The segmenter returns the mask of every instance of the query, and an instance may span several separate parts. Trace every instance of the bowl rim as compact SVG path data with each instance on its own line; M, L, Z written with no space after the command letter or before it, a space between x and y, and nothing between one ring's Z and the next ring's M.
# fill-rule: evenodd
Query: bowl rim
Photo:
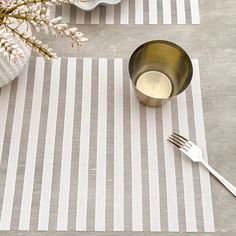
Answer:
M115 5L121 2L121 0L88 0L83 2L79 0L74 0L73 4L78 7L82 10L86 11L90 11L94 9L99 5Z

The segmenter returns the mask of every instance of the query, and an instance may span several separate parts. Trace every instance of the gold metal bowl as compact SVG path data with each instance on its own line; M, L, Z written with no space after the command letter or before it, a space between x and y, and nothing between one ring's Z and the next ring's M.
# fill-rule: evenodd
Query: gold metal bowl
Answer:
M129 72L132 84L134 88L135 94L140 102L145 105L153 107L160 106L170 98L177 95L185 90L191 82L193 71L191 60L186 52L179 46L171 42L162 40L156 40L147 42L137 48L133 53L129 61Z

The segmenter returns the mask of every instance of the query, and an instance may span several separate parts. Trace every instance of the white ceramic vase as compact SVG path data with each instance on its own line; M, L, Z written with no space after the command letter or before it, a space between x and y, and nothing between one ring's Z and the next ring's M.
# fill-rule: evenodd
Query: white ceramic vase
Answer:
M12 62L7 58L0 54L0 88L9 83L16 78L17 78L23 69L29 58L31 54L31 49L22 42L16 39L14 39L23 51L24 53L24 58L17 59L16 62ZM19 31L22 32L27 32L28 35L31 35L31 30L29 26L28 26L26 22L23 22L19 27Z

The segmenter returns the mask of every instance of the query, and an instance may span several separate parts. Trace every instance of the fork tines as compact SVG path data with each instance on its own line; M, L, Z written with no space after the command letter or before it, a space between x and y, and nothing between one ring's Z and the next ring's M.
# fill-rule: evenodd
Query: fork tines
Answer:
M169 143L170 142L179 148L182 148L187 149L188 145L191 146L188 142L188 140L184 137L174 132L173 132L168 139Z

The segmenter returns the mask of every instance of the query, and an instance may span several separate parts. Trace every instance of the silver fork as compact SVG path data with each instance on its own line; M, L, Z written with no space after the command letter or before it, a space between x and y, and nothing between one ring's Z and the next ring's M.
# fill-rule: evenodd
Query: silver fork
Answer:
M229 182L222 176L216 171L203 159L203 155L201 149L196 145L182 136L176 133L172 133L172 134L168 139L168 141L175 145L177 147L185 154L194 162L197 162L202 163L205 168L215 177L235 196L236 198L236 187L234 186Z

